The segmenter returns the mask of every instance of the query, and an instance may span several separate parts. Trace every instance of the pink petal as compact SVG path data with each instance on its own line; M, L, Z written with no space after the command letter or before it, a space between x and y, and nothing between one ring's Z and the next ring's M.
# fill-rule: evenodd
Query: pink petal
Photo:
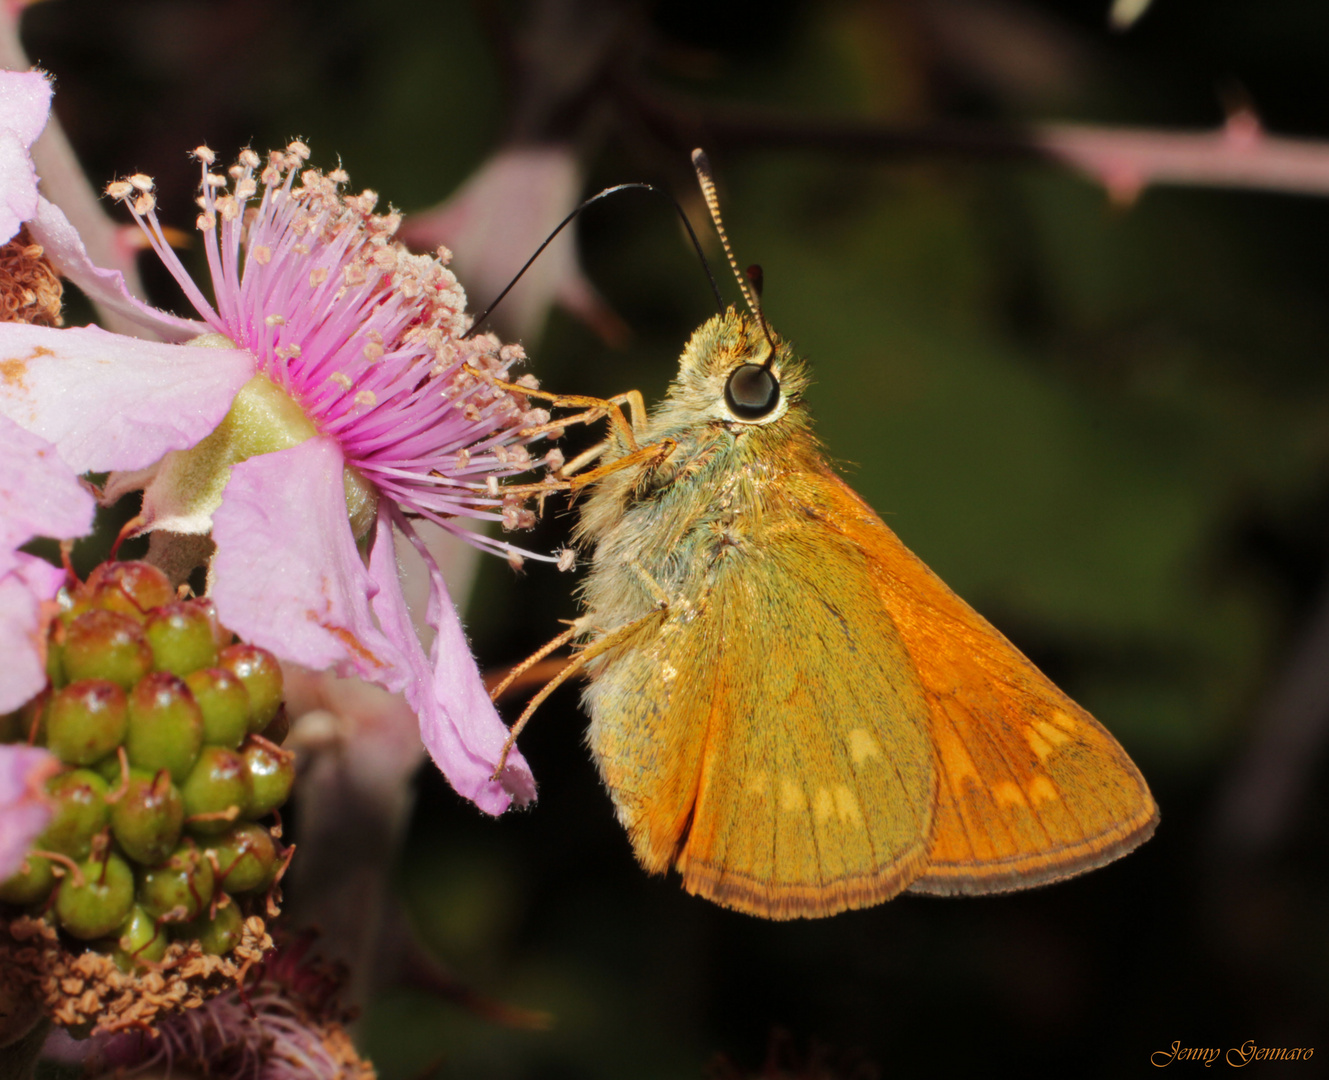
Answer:
M168 342L184 342L210 330L205 324L180 318L152 307L129 293L120 271L100 268L94 265L78 232L59 208L41 197L29 222L29 231L59 272L78 287L87 297L101 308L117 313Z
M0 880L5 880L18 871L27 852L51 819L52 809L44 794L44 781L59 767L56 760L47 750L21 745L2 745L0 749Z
M74 472L138 469L153 463L169 450L190 447L213 430L227 412L236 392L254 373L253 357L240 349L198 348L144 341L109 333L96 327L57 329L14 323L0 324L0 414L53 443Z
M247 640L285 659L317 670L335 665L344 673L354 673L395 691L403 688L407 677L396 649L375 626L369 600L376 588L362 561L348 523L343 481L344 458L336 442L327 438L314 438L287 450L256 456L233 467L221 504L213 516L213 539L216 543L211 594L221 622Z
M68 539L83 535L91 526L95 509L94 500L52 445L0 415L0 659L0 713L13 711L39 692L46 681L41 603L52 598L64 579L63 571L15 549L35 536Z
M41 558L22 552L17 552L14 557L16 561L12 573L25 583L27 590L40 600L52 600L67 580L67 573L62 567L53 565Z
M411 677L405 689L406 698L419 717L421 738L440 770L456 790L489 814L501 814L515 798L521 806L535 798L535 781L521 753L514 748L500 780L492 780L508 731L488 697L436 562L403 517L397 513L398 523L425 560L431 585L426 620L438 631L427 662L411 623L398 578L388 505L381 503L369 571L380 587L372 603L385 634L397 644L410 667Z
M34 216L38 206L37 176L28 151L45 126L49 113L52 90L49 82L40 72L0 72L0 242L6 242L14 236L21 224Z
M42 602L52 598L64 580L63 571L26 553L16 553L12 570L0 575L0 655L5 658L0 667L0 713L7 713L19 708L42 690L46 683L44 632L45 626L42 617Z
M49 442L25 430L6 417L0 415L0 573L9 569L9 552L36 536L68 540L83 535L90 529L96 503L79 482L75 473Z

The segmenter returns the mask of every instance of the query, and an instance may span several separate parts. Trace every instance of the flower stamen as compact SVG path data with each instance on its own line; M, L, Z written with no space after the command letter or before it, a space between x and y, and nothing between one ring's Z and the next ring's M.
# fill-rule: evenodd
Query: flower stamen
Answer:
M461 527L457 517L497 521L507 529L529 527L535 516L504 504L501 480L552 461L548 454L532 456L524 444L551 437L547 417L513 388L496 387L525 356L519 346L501 346L491 335L461 340L470 323L463 291L442 258L413 254L394 239L401 215L375 212L380 197L372 189L345 196L346 171L305 168L310 149L298 140L265 159L247 148L226 172L212 171L217 156L204 145L192 153L201 165L199 230L213 283L215 306L205 298L167 242L155 212L152 178L138 174L108 186L107 193L127 204L151 243L210 329L252 353L258 371L300 406L318 432L338 440L347 464L409 516L423 517L479 546L510 554L513 546ZM535 390L537 381L525 374L515 385Z

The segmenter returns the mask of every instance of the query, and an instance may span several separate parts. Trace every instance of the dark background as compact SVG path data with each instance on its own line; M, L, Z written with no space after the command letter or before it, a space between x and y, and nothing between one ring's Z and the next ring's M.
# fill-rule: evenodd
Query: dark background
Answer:
M1016 896L950 901L908 897L822 922L767 923L717 909L639 871L584 749L575 687L556 694L522 739L542 789L533 811L486 820L427 769L396 886L435 957L476 994L555 1015L549 1032L514 1030L422 989L388 988L367 1011L363 1042L385 1077L687 1077L759 1074L776 1030L789 1075L813 1076L809 1055L847 1075L1135 1075L1166 1046L1314 1046L1329 1061L1329 888L1324 743L1329 649L1315 653L1329 543L1329 203L1316 197L1153 187L1129 207L1057 167L985 152L885 152L870 139L827 140L830 119L895 126L1051 120L1214 128L1230 108L1253 105L1271 131L1329 139L1329 6L1314 0L1159 0L1128 35L1108 32L1104 0L1013 4L968 0L601 5L593 2L485 3L50 0L24 15L28 53L57 79L56 109L96 186L135 170L158 178L164 220L189 229L197 171L184 152L206 140L223 158L305 137L323 167L341 160L353 179L409 212L441 200L507 138L565 139L584 161L590 190L626 180L653 180L695 204L686 153L697 140L709 146L740 259L765 264L767 315L815 364L814 407L831 456L904 540L1118 736L1150 780L1163 812L1157 837L1121 863L1072 882ZM579 230L585 271L632 332L617 349L559 310L527 345L544 386L578 393L663 392L686 335L713 311L704 280L667 207L629 196L589 212ZM483 666L513 664L575 615L571 578L535 565L522 577L486 559L467 618ZM547 550L566 542L570 517L551 513L529 543ZM610 56L595 51L593 29L627 10ZM176 304L167 277L143 260L157 302ZM1312 1076L1315 1061L1269 1066L1265 1075ZM1280 745L1280 723L1302 734Z

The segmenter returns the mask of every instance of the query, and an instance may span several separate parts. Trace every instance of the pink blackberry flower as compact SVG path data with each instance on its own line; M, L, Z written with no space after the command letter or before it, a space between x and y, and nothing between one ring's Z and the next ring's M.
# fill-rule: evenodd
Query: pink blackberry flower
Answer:
M404 696L419 719L423 742L455 789L491 814L534 796L534 780L521 756L510 756L503 777L491 781L507 732L486 694L441 574L410 522L422 518L515 561L527 554L507 543L461 528L461 519L500 521L506 530L532 524L534 514L502 490L501 479L541 464L561 464L557 449L536 461L527 450L549 415L489 381L508 374L523 353L490 337L463 340L465 296L442 259L413 255L393 239L398 216L374 213L373 194L344 195L345 174L303 169L309 150L297 142L263 163L249 150L225 177L210 173L211 151L198 150L204 176L200 219L213 283L211 303L165 243L155 212L152 180L138 175L111 188L125 200L203 320L186 321L130 297L119 274L97 268L63 213L39 195L27 150L47 119L51 88L40 72L0 75L0 228L25 226L55 268L98 302L162 340L146 341L100 330L0 323L6 370L0 382L0 415L50 449L69 479L86 472L110 472L105 499L144 486L142 529L210 537L215 544L208 588L223 622L242 637L306 668L359 676ZM401 532L424 559L430 584L426 620L435 633L427 655L412 625L398 578L393 532ZM31 565L0 567L23 610L0 597L0 631L29 639L36 606L48 598L48 580L33 584ZM27 667L39 678L40 648L24 646ZM51 535L77 535L86 525L62 520Z
M143 486L143 527L183 534L210 533L216 547L208 589L223 623L251 642L307 667L355 674L404 695L419 717L424 743L455 788L492 814L533 797L534 784L524 760L510 757L502 779L491 780L507 731L489 702L439 571L410 521L421 517L479 546L519 560L530 553L461 526L461 519L500 521L506 528L529 526L535 517L498 482L537 465L527 448L549 416L483 376L507 377L524 353L487 335L462 339L470 324L463 290L442 259L411 254L392 238L401 220L396 213L375 214L375 193L344 194L345 172L304 169L309 149L297 142L263 162L248 149L225 176L209 171L215 156L205 147L194 152L204 167L199 219L216 299L211 304L170 249L156 217L152 181L139 175L112 185L107 192L126 203L210 331L193 343L241 349L252 358L254 372L215 431L195 446L170 453L149 469L111 476L107 498ZM411 626L397 575L393 529L401 530L425 560L431 581L427 620L437 634L427 658Z

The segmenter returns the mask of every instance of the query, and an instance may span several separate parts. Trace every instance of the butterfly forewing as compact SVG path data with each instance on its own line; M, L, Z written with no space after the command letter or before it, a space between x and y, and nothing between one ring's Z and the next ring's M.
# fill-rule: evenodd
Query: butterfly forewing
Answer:
M911 887L916 891L943 893L984 893L1027 887L1095 868L1127 852L1152 835L1158 811L1143 777L1113 737L1033 666L1013 645L945 585L922 561L912 554L857 495L828 471L816 486L824 490L808 500L869 556L878 592L911 659L927 699L939 778L927 869Z

